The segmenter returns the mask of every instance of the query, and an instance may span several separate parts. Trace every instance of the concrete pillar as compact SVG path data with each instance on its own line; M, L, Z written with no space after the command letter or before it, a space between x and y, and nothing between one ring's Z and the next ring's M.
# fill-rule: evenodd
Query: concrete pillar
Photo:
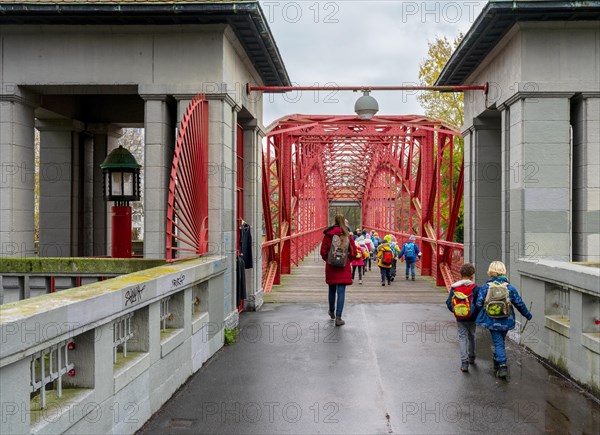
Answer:
M5 87L0 90L0 256L34 256L34 186L35 180L34 141L34 119L35 95L24 95L17 89Z
M582 95L572 101L571 106L571 117L573 149L573 238L572 261L579 261L600 262L600 99L598 95L592 96Z
M565 261L570 261L570 193L571 183L570 166L571 158L569 132L570 106L568 97L557 98L540 96L520 99L510 106L507 152L503 174L507 181L510 211L509 231L510 235L507 249L510 253L510 264L521 258L534 259L544 258Z
M245 306L247 310L257 310L263 305L262 278L262 224L263 220L262 197L262 138L264 134L255 119L243 124L244 130L244 218L252 229L252 240L253 268L246 270L246 287L247 297Z
M94 255L94 249L93 245L94 239L94 227L93 223L94 211L94 182L93 178L94 172L94 147L93 136L90 134L86 134L81 137L82 143L83 161L83 181L82 186L83 192L83 215L82 219L83 223L82 232L83 255L87 257Z
M474 263L476 270L476 278L480 281L487 279L487 271L490 261L501 260L502 254L501 231L501 140L500 117L499 112L491 112L474 119L470 133L465 141L466 186L465 197L465 261Z
M111 239L110 208L107 203L103 198L103 180L102 171L100 165L111 151L118 147L118 140L121 135L121 129L109 124L88 124L87 129L93 136L93 169L92 173L93 191L93 256L103 256L110 255L111 251Z
M235 307L235 277L236 227L235 216L236 156L235 141L238 105L227 94L207 95L209 102L209 241L210 250L218 254L227 256L227 270L224 276L224 310L226 323L237 323ZM226 327L235 326L231 324Z
M79 132L83 130L83 124L78 121L67 119L36 120L36 125L40 133L40 199L39 222L40 232L39 255L45 257L66 257L78 254L72 252L72 243L76 242L73 232L73 219L78 218L73 198L77 190L73 188L74 148L79 146Z
M166 95L141 95L145 100L145 142L144 159L145 163L144 180L144 258L166 258L166 223L168 190L175 140L175 111Z

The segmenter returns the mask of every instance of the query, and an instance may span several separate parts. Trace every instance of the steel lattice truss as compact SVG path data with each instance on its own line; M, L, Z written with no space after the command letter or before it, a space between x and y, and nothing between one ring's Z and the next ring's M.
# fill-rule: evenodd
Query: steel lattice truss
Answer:
M459 133L444 122L421 116L381 116L365 121L353 116L295 115L279 119L270 127L263 153L263 203L267 241L263 246L264 289L270 291L272 284L279 284L280 274L290 273L291 263L295 264L320 243L322 231L327 225L329 201L352 201L361 203L363 228L396 235L401 244L410 235L417 236L423 255L421 266L423 275L436 275L438 285L449 285L453 278L451 271L462 264L462 245L452 242L462 201L464 164L455 164L455 143Z

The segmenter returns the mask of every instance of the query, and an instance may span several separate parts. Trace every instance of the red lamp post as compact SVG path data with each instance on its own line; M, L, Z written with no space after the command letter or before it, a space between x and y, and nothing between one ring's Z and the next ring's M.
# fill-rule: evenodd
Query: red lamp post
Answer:
M126 149L120 146L109 154L100 166L103 171L103 195L105 200L114 202L112 209L112 258L130 258L132 254L132 215L129 201L140 201L140 166L134 156Z

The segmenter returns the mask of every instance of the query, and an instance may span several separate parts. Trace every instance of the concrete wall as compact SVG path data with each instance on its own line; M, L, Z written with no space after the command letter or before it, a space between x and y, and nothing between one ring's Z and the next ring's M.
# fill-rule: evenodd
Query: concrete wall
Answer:
M600 148L599 144L600 116L600 24L584 22L557 23L517 23L467 80L465 84L491 83L490 93L487 97L480 92L468 92L465 98L465 162L467 170L465 181L465 260L476 263L478 280L482 281L490 261L501 258L508 267L510 280L520 291L527 305L532 304L535 328L529 331L527 346L581 382L598 389L599 331L593 320L600 318L599 272L597 263L585 268L569 261L598 262L600 239ZM484 131L491 112L499 113L500 119L490 137L491 125ZM494 245L496 237L501 251L493 258L483 247Z
M225 276L225 311L235 318L233 303L235 283L232 273L235 249L235 132L238 112L243 108L246 122L253 122L252 137L246 137L248 162L260 165L262 147L257 132L262 131L262 98L261 94L246 95L245 83L264 84L232 30L226 25L178 26L4 26L0 31L0 39L3 52L2 84L31 89L38 100L37 115L42 118L42 166L51 164L57 159L69 168L58 183L42 183L42 248L57 247L53 255L110 254L110 217L102 203L100 171L87 171L92 179L89 184L85 179L85 164L91 162L96 167L111 147L110 123L136 123L145 127L145 189L144 256L152 258L164 258L167 196L176 127L188 102L198 93L205 92L210 100L210 155L211 173L209 203L212 253L228 255L231 268ZM261 220L260 167L252 169L245 191L256 242L261 240ZM112 95L136 98L119 100L121 105L130 103L130 107L110 107L110 100L102 99L102 108L84 108L85 96ZM250 278L252 293L260 291L260 249L256 249L256 267ZM80 155L79 131L86 133L81 143L88 152ZM88 132L93 135L94 155L90 155ZM27 125L26 119L13 119L11 126ZM32 200L20 200L28 210L33 208ZM75 125L77 130L59 129L59 125ZM137 105L143 99L143 118ZM6 241L13 240L6 226ZM6 138L6 143L16 144L15 140ZM94 228L80 227L85 224Z
M580 382L589 385L596 393L600 393L600 325L595 323L600 317L600 289L598 285L600 278L600 271L596 268L547 260L530 261L522 259L514 273L520 275L519 286L521 294L531 309L534 317L520 338L517 334L514 338L521 341L536 353L549 361L555 366Z
M98 283L4 306L0 318L0 400L2 415L2 431L8 433L135 433L203 363L223 345L224 317L222 307L223 274L227 265L224 257L211 257L160 267ZM43 411L35 411L35 402L29 399L31 376L30 364L36 353L65 341L74 340L75 348L68 351L68 359L75 365L73 376L63 375L63 398L57 398L56 390L46 391L47 405ZM128 343L127 359L119 347L117 364L113 363L113 332L117 320L127 313L133 313L133 336ZM170 296L170 311L173 316L161 331L160 304L166 296Z

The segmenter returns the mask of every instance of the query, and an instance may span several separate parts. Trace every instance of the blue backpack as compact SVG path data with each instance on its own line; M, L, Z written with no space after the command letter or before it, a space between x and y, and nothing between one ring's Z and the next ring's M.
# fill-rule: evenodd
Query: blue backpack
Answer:
M408 259L414 259L415 257L415 247L414 243L406 243L405 246L405 258Z

